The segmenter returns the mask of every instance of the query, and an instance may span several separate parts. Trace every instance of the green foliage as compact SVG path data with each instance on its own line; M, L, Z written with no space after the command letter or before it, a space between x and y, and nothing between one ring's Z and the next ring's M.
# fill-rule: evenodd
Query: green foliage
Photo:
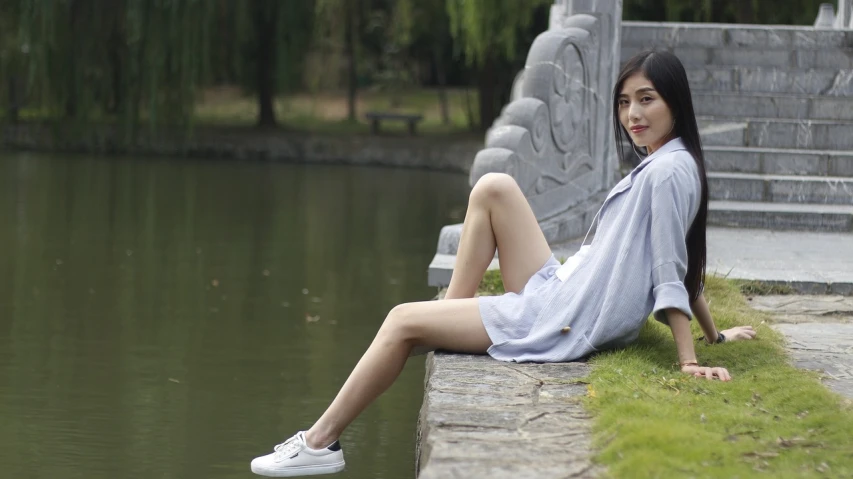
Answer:
M503 294L505 290L502 282L502 278L499 270L488 270L485 274L478 289L478 293L481 295L498 295Z
M28 95L33 107L49 109L58 117L77 120L89 120L117 113L131 131L142 118L152 127L160 120L185 125L191 116L196 86L204 80L207 66L207 39L214 3L198 0L164 2L149 0L129 0L105 3L93 0L75 0L63 2L46 2L35 0L18 0L17 5L21 12L18 28L19 42L27 52L23 69L27 73Z
M452 34L455 40L459 42L466 59L470 62L482 64L489 55L512 60L519 54L517 42L518 34L531 24L534 10L540 6L554 3L550 0L446 0Z
M152 132L160 125L190 125L198 89L212 83L239 83L251 92L255 90L258 68L255 58L259 44L253 18L258 3L229 0L122 0L111 2L92 0L47 1L17 0L0 6L0 72L7 74L14 72L25 76L30 110L47 111L48 117L86 121L118 121L134 134L139 124L147 124ZM286 91L300 87L301 65L309 48L314 16L314 0L279 2L273 10L276 36L269 48L276 53L273 64L276 91Z

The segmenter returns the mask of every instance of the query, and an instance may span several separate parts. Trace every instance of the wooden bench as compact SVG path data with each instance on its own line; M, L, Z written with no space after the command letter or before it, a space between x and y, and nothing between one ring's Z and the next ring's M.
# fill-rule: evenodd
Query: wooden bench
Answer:
M385 120L396 121L402 121L407 122L410 135L416 135L416 124L422 120L423 116L419 114L408 114L384 112L367 112L365 116L371 123L371 132L374 134L379 134L380 130L380 123Z

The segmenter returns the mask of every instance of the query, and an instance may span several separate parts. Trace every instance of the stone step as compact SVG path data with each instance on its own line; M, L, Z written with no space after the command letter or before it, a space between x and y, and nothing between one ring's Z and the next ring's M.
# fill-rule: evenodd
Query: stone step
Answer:
M777 231L782 230L838 232L853 232L853 206L808 204L747 202L729 201L709 201L708 225L744 228L754 228L769 229Z
M693 95L693 101L697 116L723 116L733 118L754 118L758 117L769 118L844 120L848 121L853 120L853 97L833 97L799 94L761 93L732 93L696 91Z
M738 48L743 47L772 49L814 51L833 49L853 49L853 30L827 30L804 26L764 25L705 23L647 22L622 21L621 40L622 45L637 45L641 48L652 45L663 47L719 47Z
M708 172L759 173L774 175L796 175L853 177L853 152L813 150L802 150L715 146L704 146L703 151Z
M677 46L666 50L671 50L681 61L687 69L698 68L709 66L738 66L749 65L753 67L765 67L793 69L827 69L848 70L853 69L853 49L801 50L756 48L752 47L687 47ZM632 44L627 46L624 42L620 52L623 63L632 56L648 48L655 47L660 48L664 45L646 45L642 47Z
M688 79L692 89L696 92L783 93L834 96L853 96L853 70L825 69L798 69L748 66L704 66L687 69Z
M853 122L846 121L802 120L759 118L738 119L713 117L697 117L704 144L711 146L743 146L769 148L804 149L848 151L853 149Z
M719 147L746 147L746 133L748 126L748 121L742 121L730 120L726 121L699 117L697 118L701 139L703 145Z
M650 48L666 49L674 52L688 68L715 65L770 67L793 69L813 68L822 69L853 69L853 30L820 30L803 26L785 26L636 22L623 22L621 55L622 63L637 52Z
M853 178L779 175L768 175L744 173L730 173L708 172L709 199L724 201L773 202L780 203L853 205Z

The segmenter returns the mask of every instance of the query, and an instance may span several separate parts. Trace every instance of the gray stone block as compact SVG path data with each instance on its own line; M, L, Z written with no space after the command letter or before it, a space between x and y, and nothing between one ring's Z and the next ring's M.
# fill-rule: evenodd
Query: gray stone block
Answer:
M715 200L738 201L766 201L765 196L765 182L760 178L754 175L732 174L708 173L709 200Z
M667 49L670 50L679 58L686 68L699 67L706 65L712 62L713 56L713 50L709 48L685 46L672 47Z
M643 48L647 46L667 46L684 45L704 47L715 47L725 43L725 31L717 27L697 24L656 23L648 22L622 22L622 45L639 45Z
M770 175L739 173L728 173L708 172L709 194L711 200L732 201L764 202L831 205L853 205L853 178Z
M487 477L501 479L552 477L597 477L591 459L590 417L579 400L586 392L586 386L575 381L589 374L589 365L583 362L550 364L510 364L498 362L486 356L436 353L427 355L426 366L425 395L418 422L417 476L423 479L442 479Z
M458 248L458 245L463 225L461 223L457 224L447 225L440 229L437 252L439 254L455 254Z
M836 69L850 70L853 66L853 49L851 50L798 50L793 52L797 59L790 65L799 68Z
M623 44L656 45L662 46L739 47L762 49L793 49L816 50L853 48L853 30L830 30L816 29L810 26L792 26L774 25L770 26L726 24L633 22L622 22Z
M830 176L834 175L829 168L829 160L828 155L815 153L799 152L794 153L777 150L770 150L761 154L763 168L762 172L768 174L795 175Z
M853 228L853 207L836 205L808 205L740 202L722 201L712 201L709 205L709 214L708 219L709 225L743 228L753 228L796 231L851 232Z
M796 119L819 118L810 114L810 98L804 97L757 94L735 94L700 92L696 92L693 96L695 110L697 115L710 116L721 116L737 118L789 118ZM853 111L853 99L844 103L851 105ZM826 113L826 110L822 110L818 113Z
M733 48L718 48L711 50L711 54L709 64L718 65L748 65L762 67L769 67L788 68L797 66L796 59L796 53L789 50L770 50L750 48Z
M853 296L853 283L831 283L829 286L829 294L834 295Z
M816 50L829 49L849 49L853 48L853 32L849 31L833 30L818 30L805 28L793 30L793 47L796 48Z
M733 76L735 77L734 90L744 92L791 93L800 94L823 94L846 95L853 94L853 72L834 69L799 69L742 66L738 67L731 67ZM708 67L712 68L723 68L721 67Z
M850 177L853 176L853 152L835 152L827 156L830 166L829 170L831 175L836 176Z
M725 92L738 91L737 87L734 68L729 68L702 66L687 69L688 80L692 91L695 93L704 91Z
M699 119L700 133L703 145L741 147L746 145L746 136L747 122L741 122L705 120Z
M747 137L747 145L757 147L826 150L853 150L853 123L833 123L815 120L792 121L776 120L750 120L748 124Z
M775 28L755 28L731 26L724 29L727 41L726 45L730 46L752 48L788 48L793 45L795 36L797 32L791 29Z
M766 180L767 188L767 195L764 200L776 202L826 204L853 205L853 178L823 177L785 177L771 176Z
M853 120L853 97L846 97L839 96L835 97L822 97L811 99L812 106L811 111L808 117L814 119Z
M706 165L706 169L710 172L727 172L758 173L762 173L762 161L760 153L746 148L705 146L703 151Z

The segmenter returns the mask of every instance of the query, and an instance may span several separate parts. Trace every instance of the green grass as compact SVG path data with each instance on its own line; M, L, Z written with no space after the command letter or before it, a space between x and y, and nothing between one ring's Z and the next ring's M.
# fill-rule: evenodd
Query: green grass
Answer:
M759 332L758 340L713 346L697 344L697 356L702 364L726 367L734 377L731 382L708 381L685 376L677 368L675 346L668 328L654 321L648 321L637 343L626 349L598 354L589 360L592 367L585 404L594 415L594 440L597 452L596 461L606 466L609 476L620 478L731 477L853 477L853 409L850 402L830 392L821 384L816 374L792 367L784 349L782 337L764 323L769 318L749 308L736 282L709 276L705 291L716 323L721 330L735 325L752 324ZM499 273L490 271L482 283L492 291L501 292ZM701 334L694 320L694 336Z
M364 117L364 113L371 110L419 114L425 117L417 126L418 132L425 135L467 134L471 131L467 112L469 107L477 112L477 94L475 90L468 91L456 89L447 90L449 116L449 124L442 123L437 90L421 88L411 88L390 91L373 89L359 91L357 98L357 117L355 122L347 120L347 101L346 92L301 93L277 98L274 104L277 119L281 127L287 130L339 134L368 134L371 127ZM247 96L233 88L219 88L205 91L196 107L195 118L199 125L234 126L253 126L257 119L257 100L252 96ZM407 134L406 123L395 122L382 122L382 132L392 134Z
M350 122L347 117L347 92L325 92L284 95L275 99L274 106L279 129L285 131L347 135L370 135L370 125L363 115L368 111L374 110L391 112L421 114L424 118L417 126L418 134L423 136L460 137L470 137L482 139L482 132L472 131L468 117L469 108L477 115L478 99L476 90L447 89L449 122L445 124L442 120L437 89L410 88L390 90L367 89L357 92L357 119ZM195 108L193 122L196 127L224 127L239 130L254 127L257 121L258 111L257 99L233 87L217 87L201 92ZM62 118L62 112L30 107L19 110L19 117L21 122L33 122ZM381 126L383 134L394 135L408 135L406 123L385 121ZM116 116L95 112L86 120L95 123L113 124L120 121ZM7 113L0 108L0 122L5 120Z

